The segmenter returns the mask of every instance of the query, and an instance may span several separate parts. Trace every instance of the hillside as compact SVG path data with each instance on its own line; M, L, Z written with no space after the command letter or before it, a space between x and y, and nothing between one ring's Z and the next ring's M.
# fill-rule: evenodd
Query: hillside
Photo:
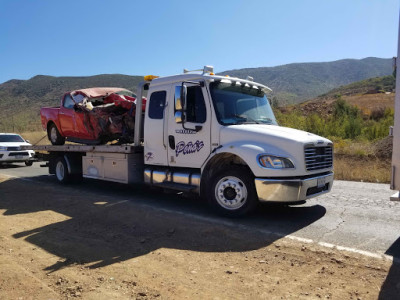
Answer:
M369 58L360 60L348 59L331 62L291 64L269 68L244 69L228 71L221 73L244 78L248 75L253 76L256 81L263 83L275 90L272 97L284 104L300 102L317 96L327 92L333 88L363 79L391 74L391 59ZM63 93L70 90L99 86L114 86L126 88L135 91L137 84L142 80L142 76L132 76L116 74L110 75L101 75L85 77L56 77L39 75L27 80L10 80L0 85L0 132L9 131L28 131L41 130L39 112L41 106L57 106Z
M320 115L328 115L332 113L334 104L339 97L350 105L358 107L364 116L369 116L383 111L388 108L390 109L394 109L395 87L395 78L391 75L387 76L372 78L352 83L348 85L338 87L328 92L313 99L300 104L297 108L304 114L308 115L316 112Z
M307 99L311 99L340 86L369 78L383 76L392 74L392 59L371 58L371 57L359 60L353 59L347 59L330 62L316 63L296 63L274 67L249 68L245 69L225 71L220 74L244 78L249 75L253 77L255 81L262 83L273 89L274 95L280 103L286 104L299 103Z
M390 175L392 151L392 138L388 136L389 128L394 123L394 86L395 82L393 76L386 76L378 78L373 78L357 82L337 88L311 100L300 104L275 108L275 114L280 125L296 128L317 134L331 139L334 143L335 164L335 179L390 183Z
M371 78L364 80L356 82L343 86L334 89L325 94L318 96L319 99L324 98L332 98L336 95L340 94L341 95L347 95L345 96L360 94L372 94L388 92L394 92L395 86L395 78L391 75L386 76Z

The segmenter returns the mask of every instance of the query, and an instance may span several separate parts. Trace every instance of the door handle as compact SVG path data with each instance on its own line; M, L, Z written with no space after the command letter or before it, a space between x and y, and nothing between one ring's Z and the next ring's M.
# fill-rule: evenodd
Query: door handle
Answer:
M173 135L169 135L169 147L174 150L175 150L175 139Z

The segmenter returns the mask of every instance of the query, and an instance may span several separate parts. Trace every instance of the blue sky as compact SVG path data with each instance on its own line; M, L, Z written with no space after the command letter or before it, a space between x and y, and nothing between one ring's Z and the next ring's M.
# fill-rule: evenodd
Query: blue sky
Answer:
M183 68L198 69L207 64L214 65L216 72L247 67L273 66L297 62L310 62L331 61L346 58L382 57L389 58L397 55L397 42L399 22L399 0L258 0L238 1L234 0L170 1L154 1L52 0L0 0L0 83L12 79L28 79L36 75L71 76L80 76L115 73L134 75L156 74L162 76L181 73Z

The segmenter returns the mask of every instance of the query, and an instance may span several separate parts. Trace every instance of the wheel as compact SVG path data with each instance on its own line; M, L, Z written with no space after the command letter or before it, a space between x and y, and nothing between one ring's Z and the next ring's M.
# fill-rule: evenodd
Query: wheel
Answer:
M25 161L25 165L28 166L32 166L33 165L33 161Z
M63 157L59 157L56 159L55 166L55 171L56 179L61 183L68 183L71 181L72 177L72 176L68 171L68 167Z
M55 124L54 123L50 125L48 131L48 137L52 145L62 145L65 143L65 139L59 132Z
M229 217L237 217L249 213L255 209L258 204L258 199L254 182L254 176L247 167L236 166L229 168L217 173L211 178L211 182L207 185L208 187L207 198L211 207L219 214Z

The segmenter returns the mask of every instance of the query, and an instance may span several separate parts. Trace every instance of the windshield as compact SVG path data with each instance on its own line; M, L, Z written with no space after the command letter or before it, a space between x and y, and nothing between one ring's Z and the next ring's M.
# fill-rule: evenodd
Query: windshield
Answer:
M219 122L223 125L250 124L270 124L277 125L277 123L271 107L265 93L259 88L255 88L248 85L238 84L229 80L210 82L210 90L216 113Z
M0 142L25 142L23 138L21 136L17 135L0 135Z

